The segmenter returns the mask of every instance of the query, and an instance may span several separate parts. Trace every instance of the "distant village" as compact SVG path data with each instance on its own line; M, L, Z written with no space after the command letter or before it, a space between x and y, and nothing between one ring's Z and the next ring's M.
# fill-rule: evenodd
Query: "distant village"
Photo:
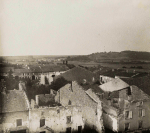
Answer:
M40 59L33 60L33 58L27 58L29 59L6 60L1 62L0 73L0 133L112 133L117 132L124 133L128 132L133 133L150 133L150 74L147 72L142 72L133 70L121 69L116 69L100 66L101 65L95 67L87 68L83 66L70 64L65 58L59 58L50 60Z

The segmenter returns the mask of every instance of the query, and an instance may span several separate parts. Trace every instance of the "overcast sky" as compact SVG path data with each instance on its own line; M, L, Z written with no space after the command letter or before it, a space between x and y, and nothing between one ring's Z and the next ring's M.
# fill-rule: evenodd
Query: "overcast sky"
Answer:
M95 52L110 51L118 51L129 50L146 51L150 52L150 0L0 0L0 55L65 55L90 54Z

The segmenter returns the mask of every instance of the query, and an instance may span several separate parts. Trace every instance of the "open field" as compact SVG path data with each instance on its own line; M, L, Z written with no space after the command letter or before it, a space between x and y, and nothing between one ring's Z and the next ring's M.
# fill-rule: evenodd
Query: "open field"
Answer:
M67 63L72 64L74 64L76 66L81 65L87 67L92 67L100 65L104 67L108 67L116 69L119 68L121 68L126 67L123 69L136 70L140 71L143 72L147 71L145 72L149 71L150 73L150 63L97 63L92 61L90 62L73 61L70 61ZM137 69L136 66L137 67L140 66L144 69ZM131 68L131 67L135 67L135 68Z

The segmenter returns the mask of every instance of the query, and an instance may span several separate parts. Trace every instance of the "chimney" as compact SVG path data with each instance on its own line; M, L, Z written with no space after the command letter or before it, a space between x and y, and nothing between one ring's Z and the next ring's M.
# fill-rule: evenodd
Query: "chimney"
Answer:
M93 76L92 81L93 82L95 82L95 78Z
M66 64L67 66L68 62L66 59Z
M86 84L87 83L86 79L83 79L83 84Z
M74 81L71 81L71 87L70 85L71 88L72 93L73 91L72 82Z
M133 100L132 99L132 95L129 95L128 98L129 101Z
M36 104L39 105L39 95L36 95Z
M52 89L50 89L50 94L54 94Z
M108 101L108 105L111 106L111 99L106 100Z
M35 102L32 98L31 100L31 108L34 108L35 106Z

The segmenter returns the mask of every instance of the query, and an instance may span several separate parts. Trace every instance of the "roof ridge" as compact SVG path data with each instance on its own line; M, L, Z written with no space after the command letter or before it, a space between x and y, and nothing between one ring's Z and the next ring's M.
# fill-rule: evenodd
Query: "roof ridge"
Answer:
M76 67L83 69L88 72L94 74L94 73L82 67L78 66Z

